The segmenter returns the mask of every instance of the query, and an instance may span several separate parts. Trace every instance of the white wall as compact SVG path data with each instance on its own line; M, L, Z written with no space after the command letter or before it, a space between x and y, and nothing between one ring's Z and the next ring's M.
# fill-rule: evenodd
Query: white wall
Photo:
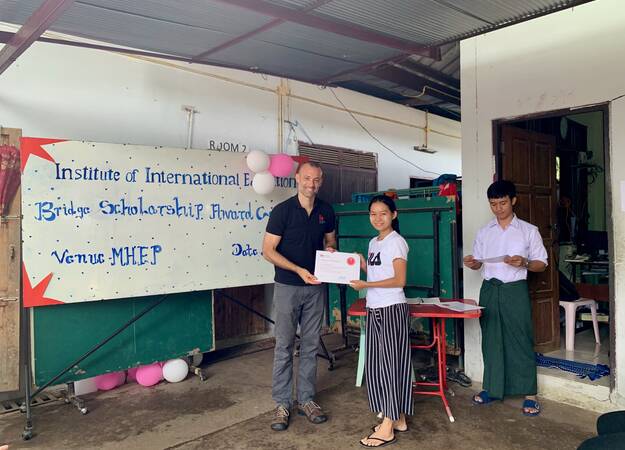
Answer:
M620 182L625 178L625 119L625 98L614 99L625 93L625 19L621 0L600 0L463 41L461 45L462 131L463 212L464 242L471 243L478 228L491 217L485 196L486 189L493 178L492 151L492 120L610 101L610 161L612 200L612 216L608 218L608 227L613 225L615 249L614 253L616 310L610 313L616 329L616 386L612 399L623 402L625 390L625 297L625 213L621 208ZM475 322L468 322L465 333L467 371L473 379L482 380L482 367L479 325ZM465 296L477 298L481 281L479 273L465 269Z
M35 43L0 78L0 125L21 128L25 136L58 137L106 142L185 147L187 133L186 116L181 105L193 105L199 112L194 119L193 148L207 148L209 140L233 142L275 153L278 149L278 97L276 91L281 79L234 70L142 59L99 51L40 43ZM439 150L434 156L415 152L412 147L424 143L424 112L343 89L334 89L335 93L348 108L368 115L356 114L359 120L387 146L424 169L439 173L460 173L460 122L430 115L429 147ZM284 118L300 122L315 143L379 153L379 188L408 188L410 176L435 179L435 174L428 174L398 159L368 136L340 105L330 90L303 83L288 81L291 94L284 99ZM307 141L300 129L292 138ZM286 151L293 153L297 145L292 140ZM288 137L288 126L284 125L283 138Z

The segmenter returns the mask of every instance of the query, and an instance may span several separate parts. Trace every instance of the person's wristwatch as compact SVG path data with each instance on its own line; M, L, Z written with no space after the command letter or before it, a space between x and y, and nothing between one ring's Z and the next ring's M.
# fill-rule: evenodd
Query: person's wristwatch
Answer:
M524 268L525 267L527 269L529 268L530 260L527 258L525 258Z

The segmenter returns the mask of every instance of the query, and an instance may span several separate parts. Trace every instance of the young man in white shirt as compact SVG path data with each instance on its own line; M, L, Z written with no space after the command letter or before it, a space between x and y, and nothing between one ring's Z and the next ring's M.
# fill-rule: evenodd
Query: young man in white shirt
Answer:
M481 270L484 279L480 292L480 305L485 307L480 322L482 333L482 348L484 363L483 391L473 397L473 403L480 405L486 404L495 399L502 399L506 396L524 395L523 414L533 416L540 414L540 406L536 400L537 386L534 340L530 298L526 280L528 272L543 272L547 265L547 253L537 227L518 218L512 210L517 201L515 185L511 181L501 180L495 182L488 188L487 196L495 218L479 230L474 241L473 255L464 256L464 265L473 270ZM503 261L497 261L503 255Z

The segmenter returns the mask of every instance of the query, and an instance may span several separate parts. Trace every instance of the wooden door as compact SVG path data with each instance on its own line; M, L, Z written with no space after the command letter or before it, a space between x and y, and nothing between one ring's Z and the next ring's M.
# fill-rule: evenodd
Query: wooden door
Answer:
M502 141L500 150L501 166L501 177L515 183L517 190L517 202L515 210L518 217L533 224L538 227L548 254L548 267L544 273L529 273L528 281L532 303L535 349L540 352L558 349L560 344L558 268L555 255L557 255L556 222L557 200L556 196L555 149L555 137L504 125L501 130Z
M214 296L215 338L216 341L236 340L255 335L264 333L268 331L268 327L267 322L263 319L230 300L215 292ZM261 313L266 314L265 285L254 285L223 289L226 294L234 298L249 307Z
M0 392L17 391L20 387L19 381L20 365L20 264L21 194L18 190L6 216L0 217ZM0 128L0 145L9 145L19 148L19 140L22 130L5 128Z

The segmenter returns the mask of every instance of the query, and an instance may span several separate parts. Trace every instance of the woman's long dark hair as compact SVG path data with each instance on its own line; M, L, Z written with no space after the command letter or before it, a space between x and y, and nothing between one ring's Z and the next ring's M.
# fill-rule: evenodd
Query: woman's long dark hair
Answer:
M393 213L397 211L397 208L395 202L389 196L385 195L376 195L371 199L368 208L370 212L372 204L379 202L384 203L389 209ZM392 229L398 233L400 233L399 223L398 216L391 222Z

